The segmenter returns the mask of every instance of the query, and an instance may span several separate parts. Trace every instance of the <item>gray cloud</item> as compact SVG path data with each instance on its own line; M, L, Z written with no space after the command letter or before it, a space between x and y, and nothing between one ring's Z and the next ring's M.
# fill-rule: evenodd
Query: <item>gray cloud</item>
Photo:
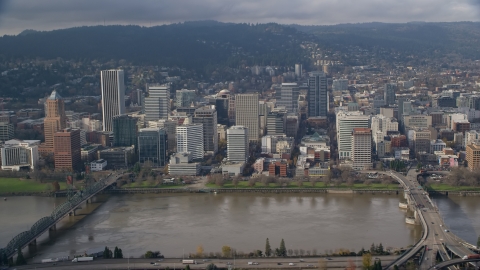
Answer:
M55 0L0 0L0 35L7 34L16 34L25 29L48 30L87 25L110 24L136 24L145 26L195 20L216 20L226 22L247 22L256 23L275 22L287 24L294 23L311 25L366 22L450 21L478 21L480 17L480 4L478 0L453 1L449 0L302 0L151 0L87 0L77 1Z

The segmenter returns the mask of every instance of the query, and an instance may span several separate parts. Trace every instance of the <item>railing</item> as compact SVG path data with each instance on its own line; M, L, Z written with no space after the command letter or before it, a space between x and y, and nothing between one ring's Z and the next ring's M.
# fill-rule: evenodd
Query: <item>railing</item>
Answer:
M5 248L0 249L0 257L5 254L9 257L13 256L18 248L22 248L28 244L45 231L57 223L62 218L76 208L80 204L106 187L107 180L112 174L111 172L107 177L86 188L85 190L76 192L71 198L71 199L61 204L54 209L50 216L44 217L40 219L32 226L30 230L21 233L17 235L9 242Z

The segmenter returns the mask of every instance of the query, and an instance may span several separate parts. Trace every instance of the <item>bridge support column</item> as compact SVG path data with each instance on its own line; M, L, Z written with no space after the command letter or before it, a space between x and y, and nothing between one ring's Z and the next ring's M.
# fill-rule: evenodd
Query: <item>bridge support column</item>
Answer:
M49 228L49 231L56 231L56 224L55 224Z
M36 246L36 239L35 239L29 243L29 246Z
M70 212L69 211L69 216L75 216L75 210L74 210Z

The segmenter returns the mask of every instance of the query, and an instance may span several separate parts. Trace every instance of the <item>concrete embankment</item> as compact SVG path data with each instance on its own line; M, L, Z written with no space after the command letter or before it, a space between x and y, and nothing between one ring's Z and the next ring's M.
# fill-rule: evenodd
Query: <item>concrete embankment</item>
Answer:
M105 190L104 193L113 194L129 194L166 193L215 193L213 192L222 193L319 193L342 194L398 194L402 190L397 189L381 190L369 189L361 189L357 190L347 189L324 189L302 188L242 188L238 189L230 188L208 189L199 189L177 188L173 189L161 188L131 188L127 189L115 189Z

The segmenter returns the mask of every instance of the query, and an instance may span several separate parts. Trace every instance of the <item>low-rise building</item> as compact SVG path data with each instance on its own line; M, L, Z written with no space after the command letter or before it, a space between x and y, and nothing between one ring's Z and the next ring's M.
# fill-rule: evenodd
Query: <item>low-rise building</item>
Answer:
M20 171L22 169L35 170L39 157L38 152L39 140L27 140L23 141L19 140L7 140L1 150L1 165L2 170Z
M92 161L90 164L90 170L93 171L100 171L104 170L107 166L107 161L103 159L99 159L99 160Z

